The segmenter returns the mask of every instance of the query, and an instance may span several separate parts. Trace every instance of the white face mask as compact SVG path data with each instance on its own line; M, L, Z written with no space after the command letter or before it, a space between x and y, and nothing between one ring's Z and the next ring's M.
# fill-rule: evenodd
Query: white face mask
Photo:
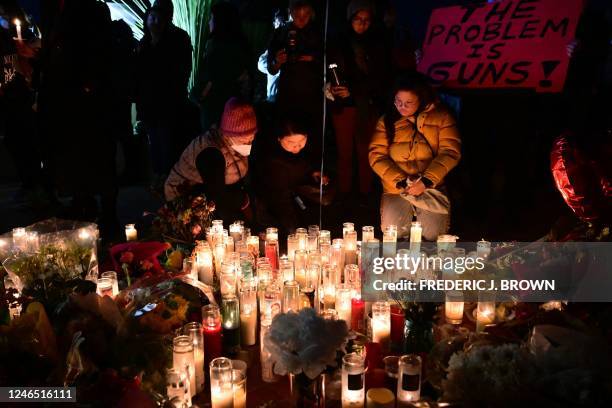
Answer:
M250 155L252 145L250 144L236 144L231 146L236 152L242 156L246 157Z

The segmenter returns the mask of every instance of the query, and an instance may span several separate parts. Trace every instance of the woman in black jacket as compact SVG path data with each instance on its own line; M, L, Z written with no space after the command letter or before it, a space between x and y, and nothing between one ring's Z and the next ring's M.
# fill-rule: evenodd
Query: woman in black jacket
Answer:
M302 221L301 213L308 201L308 192L312 193L318 186L321 180L321 174L304 150L309 140L308 135L309 131L303 120L293 117L284 117L275 125L274 138L257 147L256 153L261 164L256 168L257 184L258 221L263 224L268 224L272 222L286 232L292 232ZM324 176L322 184L327 185L328 181Z

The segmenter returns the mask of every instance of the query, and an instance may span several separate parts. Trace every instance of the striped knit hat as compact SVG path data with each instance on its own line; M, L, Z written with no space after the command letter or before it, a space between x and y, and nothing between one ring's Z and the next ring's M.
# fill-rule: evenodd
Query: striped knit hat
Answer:
M256 116L253 107L249 104L235 97L232 97L226 102L220 124L220 129L224 135L230 138L235 137L245 136L250 134L254 134L257 130L257 125Z

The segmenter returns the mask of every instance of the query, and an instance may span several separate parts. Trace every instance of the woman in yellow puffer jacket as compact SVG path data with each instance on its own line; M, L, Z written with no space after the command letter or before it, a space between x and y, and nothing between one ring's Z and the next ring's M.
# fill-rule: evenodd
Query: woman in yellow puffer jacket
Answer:
M393 105L378 122L369 147L369 162L374 172L382 179L383 193L381 201L381 228L383 232L388 225L398 225L398 238L405 238L409 235L410 227L414 214L421 224L423 238L432 241L449 230L450 215L435 213L413 205L399 194L403 193L416 197L424 193L427 188L435 188L445 193L443 182L445 177L459 162L461 155L460 150L461 142L455 120L449 112L437 102L434 92L423 77L414 77L399 79L393 90Z

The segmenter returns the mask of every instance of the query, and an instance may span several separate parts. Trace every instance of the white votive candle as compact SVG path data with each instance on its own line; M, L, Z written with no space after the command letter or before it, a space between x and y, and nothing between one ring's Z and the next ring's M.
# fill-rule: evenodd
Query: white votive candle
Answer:
M126 241L135 241L138 239L137 234L137 229L135 228L135 224L129 224L125 225L125 231Z

